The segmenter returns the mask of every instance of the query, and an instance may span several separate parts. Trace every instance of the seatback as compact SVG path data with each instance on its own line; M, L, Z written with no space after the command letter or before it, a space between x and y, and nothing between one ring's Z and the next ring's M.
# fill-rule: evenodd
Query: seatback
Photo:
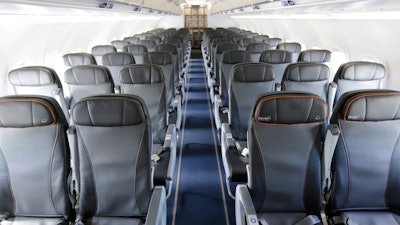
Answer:
M76 128L77 138L77 150L79 166L80 205L79 210L80 217L85 224L117 224L122 221L128 222L134 220L141 220L146 216L149 205L152 188L150 170L150 154L152 146L150 122L145 104L139 97L130 95L101 95L88 97L80 100L72 110L72 117Z
M173 58L172 54L168 52L155 51L153 52L149 52L142 55L144 64L153 64L158 65L162 68L164 76L166 90L167 106L169 106L172 104L175 94L174 73L174 69Z
M282 42L282 39L280 38L268 38L266 42L267 43L268 43L270 47L269 48L270 50L277 49L277 46L280 45L278 44Z
M277 49L281 50L285 50L291 52L292 54L292 62L297 62L299 57L299 55L301 51L301 45L299 43L295 42L286 42L282 43L279 43L277 47Z
M153 40L145 39L147 40L142 40L138 41L138 44L143 45L145 45L147 48L148 52L150 52L154 51L154 47L156 46L156 42Z
M253 106L259 95L265 93L275 91L275 71L271 65L264 63L252 63L240 63L235 65L232 69L232 73L230 81L229 96L229 122L231 129L232 135L235 139L242 140L246 140L247 136L248 122L250 117L250 113Z
M222 59L222 53L226 51L233 50L239 50L239 45L236 43L220 43L216 46L214 56L214 74L216 78L216 85L219 85L220 79L219 72L220 74L220 66Z
M141 64L142 62L142 54L147 53L147 47L145 45L135 44L128 44L130 45L126 45L123 50L125 52L131 53L134 57L135 63L137 64Z
M125 36L124 41L126 41L130 44L136 44L139 40L140 42L140 38L136 37L132 37L134 36L130 37L126 37Z
M300 62L311 62L322 63L326 63L331 61L331 51L323 49L308 49L310 50L305 50L300 53L298 60Z
M103 65L102 62L102 56L107 53L116 52L117 52L115 46L111 45L96 45L98 46L94 46L91 51L93 56L94 56L95 60L97 65Z
M248 128L249 136L248 140L250 173L248 185L255 209L258 213L267 212L303 212L319 215L321 207L321 174L320 163L322 127L328 115L328 107L324 100L313 94L297 92L277 92L260 96L253 109Z
M72 109L76 102L85 97L93 95L113 93L114 89L114 86L111 74L107 67L95 65L88 65L86 66L78 66L72 67L66 71L64 75L64 79L69 89L70 95L70 108Z
M400 208L400 197L398 193L400 186L399 178L400 170L400 145L399 141L400 131L400 92L385 90L358 90L343 94L336 106L330 122L338 125L341 131L340 136L334 154L331 167L332 179L332 191L328 208L331 215L346 211L365 211L371 213L375 211L386 211L397 212ZM388 224L378 219L377 224Z
M248 44L252 43L255 41L253 40L255 39L246 37L239 40L240 51L241 50L246 50Z
M230 50L222 53L222 56L220 68L220 93L223 107L224 106L228 106L228 89L231 72L232 69L235 64L246 62L251 62L251 55L249 51L239 50Z
M114 85L119 86L120 84L120 72L126 65L135 64L135 61L133 55L127 52L115 52L111 53L108 53L104 55L103 55L102 59L103 65L107 67L111 73L114 84Z
M262 51L260 58L260 62L263 62L271 64L274 67L275 71L275 78L277 83L280 83L282 80L284 72L285 71L287 66L292 62L292 53L288 51L282 50L268 50L263 52Z
M253 63L254 62L259 62L260 60L261 53L269 49L269 45L266 43L251 43L247 45L246 50L249 51L250 51Z
M124 47L125 46L129 44L131 44L127 41L123 40L114 40L110 42L112 43L111 44L115 46L118 52L122 52Z
M68 124L59 105L54 99L44 96L22 95L24 96L8 96L0 98L0 172L0 214L6 217L0 222L6 224L67 224L74 220L74 215L68 194L68 178L70 170L70 159L66 131Z
M282 81L282 90L297 91L302 91L314 93L326 101L327 101L327 98L329 83L330 72L329 67L324 64L320 63L303 62L299 62L288 65L284 73Z
M179 84L179 72L182 67L182 63L179 58L178 49L178 48L176 45L172 44L158 44L160 45L156 45L154 49L156 51L162 51L171 53L173 57L174 71L174 80L175 86L176 88Z
M71 53L63 55L64 63L66 66L70 67L74 66L87 65L96 65L96 61L93 55L89 53Z
M144 101L147 107L151 124L153 140L153 143L158 144L162 143L165 137L167 126L167 110L165 90L165 85L163 72L161 67L157 65L143 64L138 65L127 65L121 72L121 93L126 94L130 94L140 96Z
M338 100L342 94L350 91L362 89L380 89L385 87L385 83L386 75L385 67L381 64L373 62L359 61L353 61L342 64L337 71L335 75L334 80L338 86L335 99Z
M62 108L66 117L69 117L68 109L64 94L62 85L60 80L58 76L55 71L51 68L42 66L30 66L28 67L23 67L15 69L9 72L8 77L9 82L13 87L15 94L20 95L28 94L29 95L42 95L51 97L56 99Z

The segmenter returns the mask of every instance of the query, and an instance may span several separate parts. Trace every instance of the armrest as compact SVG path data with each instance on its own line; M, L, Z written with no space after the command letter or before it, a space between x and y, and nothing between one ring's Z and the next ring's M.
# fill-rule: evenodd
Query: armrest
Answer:
M70 194L74 195L78 195L80 191L79 183L80 177L78 166L78 149L76 133L76 129L74 126L70 126L67 131L67 136L70 150L71 170L72 174L71 191L74 192Z
M275 83L275 91L281 91L282 87L281 83Z
M168 127L163 146L162 151L158 154L153 154L152 158L155 163L154 168L153 180L155 185L167 186L167 180L170 183L167 197L169 197L171 193L172 189L172 184L174 173L176 158L176 146L177 138L176 129L174 124L170 124Z
M246 185L238 185L236 189L235 209L236 221L237 225L258 225L258 219L250 194Z
M172 119L168 119L168 124L175 124L177 130L178 128L178 131L181 127L182 121L182 116L181 99L182 95L176 95L173 101L171 106L172 110L170 108L169 113L169 114L173 116L169 116L167 117Z
M164 146L163 147L165 151L170 152L170 154L167 172L167 179L169 180L173 180L174 171L176 159L176 153L177 139L176 128L174 124L170 124L168 127L164 142Z
M248 157L241 156L241 149L237 148L236 142L232 135L229 125L227 123L223 123L221 127L221 150L223 165L226 177L228 193L233 199L234 197L231 190L229 182L247 182L247 174L246 165L247 165L246 161Z
M118 94L121 93L121 87L119 85L117 86L118 85L114 86L114 93Z
M214 99L214 113L216 128L219 130L221 127L222 121L221 123L220 110L223 107L221 98L219 94L215 94Z
M327 104L328 102L329 111L329 115L328 119L330 119L332 115L333 111L333 107L336 94L338 85L334 82L331 82L329 85L328 89Z
M335 149L340 133L340 128L335 124L330 124L327 128L326 136L325 138L323 152L322 172L323 180L323 187L324 195L329 192L329 191L331 184L331 179L330 175L331 163Z
M59 102L60 105L67 120L71 119L70 118L69 111L68 112L69 106L69 104L68 104L66 99L61 88L56 88L54 91L54 95L57 102Z
M166 220L167 212L166 199L165 188L162 186L155 186L153 190L148 210L146 218L145 225L165 225L167 221Z

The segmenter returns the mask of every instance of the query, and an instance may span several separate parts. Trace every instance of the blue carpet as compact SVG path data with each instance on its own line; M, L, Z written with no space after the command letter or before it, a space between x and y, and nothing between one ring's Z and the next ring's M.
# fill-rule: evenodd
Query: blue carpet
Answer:
M168 201L168 225L234 225L234 201L226 194L225 179L216 129L213 124L212 111L212 106L209 101L205 70L203 60L199 58L191 58L189 66L187 96L186 103L182 109L185 110L183 124L178 142L178 150L175 181L174 181L172 194Z

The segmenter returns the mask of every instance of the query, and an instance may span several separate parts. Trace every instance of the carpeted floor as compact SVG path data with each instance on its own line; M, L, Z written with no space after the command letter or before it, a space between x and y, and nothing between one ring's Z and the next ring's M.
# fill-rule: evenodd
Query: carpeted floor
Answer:
M234 201L226 194L225 179L216 129L213 124L212 111L212 105L209 101L204 64L200 54L194 51L190 63L190 67L188 75L188 94L183 110L185 111L183 121L178 147L176 171L176 179L173 185L173 192L168 201L168 225L234 225Z

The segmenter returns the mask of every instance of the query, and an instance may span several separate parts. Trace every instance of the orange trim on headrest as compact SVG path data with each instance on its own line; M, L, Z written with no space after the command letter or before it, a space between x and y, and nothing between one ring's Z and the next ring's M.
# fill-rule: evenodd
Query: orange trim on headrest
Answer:
M4 100L0 100L0 102L33 102L38 103L46 107L50 112L51 116L54 122L45 126L50 126L55 125L57 120L56 119L55 112L54 112L52 107L48 104L44 102L38 100L32 99L2 99ZM34 127L36 127L35 125Z
M272 96L264 99L258 103L256 109L256 113L254 117L257 118L259 117L259 113L261 105L266 101L268 101L274 99L279 99L290 98L294 99L299 98L311 98L316 100L319 101L325 105L325 111L324 120L319 122L301 123L290 124L282 123L266 123L260 122L256 119L256 123L263 125L294 125L307 124L318 123L322 123L326 120L328 116L328 111L327 113L328 107L328 106L326 102L322 99L320 97L309 95L301 96L290 95L286 96Z
M392 92L388 93L374 93L366 94L359 96L356 97L351 100L347 105L345 111L343 115L343 120L347 122L367 122L363 120L364 121L351 120L347 120L347 115L351 104L357 100L361 98L367 97L380 96L386 96L399 95L399 93L395 92Z

